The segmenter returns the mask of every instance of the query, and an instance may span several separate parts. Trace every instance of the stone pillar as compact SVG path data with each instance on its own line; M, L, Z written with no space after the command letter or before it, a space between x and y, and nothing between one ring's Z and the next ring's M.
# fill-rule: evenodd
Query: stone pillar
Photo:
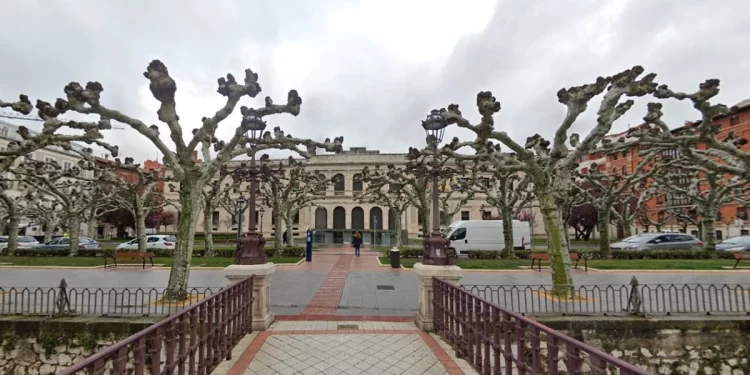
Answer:
M432 278L436 277L452 284L457 285L463 274L463 270L459 267L454 265L448 266L441 266L425 265L421 263L417 263L412 267L418 278L418 290L419 306L415 318L416 325L423 331L432 331L434 327L433 304L433 287Z
M271 276L275 271L277 265L270 263L255 265L230 265L224 269L225 277L233 284L238 282L250 276L254 276L253 285L253 318L252 329L255 331L263 331L268 329L274 320L274 315L270 309L270 292Z

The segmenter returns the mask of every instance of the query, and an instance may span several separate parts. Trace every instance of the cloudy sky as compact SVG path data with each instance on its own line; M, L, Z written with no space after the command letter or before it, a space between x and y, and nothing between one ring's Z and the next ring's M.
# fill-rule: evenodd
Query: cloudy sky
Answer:
M299 117L284 115L268 118L269 126L279 126L295 136L321 139L343 135L346 147L361 146L386 152L405 152L409 146L425 144L420 122L429 110L457 102L472 119L477 118L473 105L477 91L490 89L504 106L495 123L519 141L537 132L549 138L562 120L564 107L555 101L557 89L590 82L600 75L611 75L637 64L659 74L657 79L675 89L692 90L707 77L722 80L721 102L731 105L750 97L747 84L750 73L750 1L727 0L717 3L700 0L554 0L514 1L476 0L462 1L436 0L226 0L214 2L179 0L105 2L92 0L26 0L0 2L3 18L0 24L0 98L11 100L21 93L53 102L67 82L97 80L105 86L103 103L152 124L157 122L155 101L142 74L150 59L161 58L178 84L178 110L186 134L222 105L223 98L215 93L217 78L230 72L241 78L244 67L258 72L263 91L255 100L245 99L245 106L262 105L264 95L271 95L277 103L284 102L289 89L298 89L304 101ZM157 157L156 149L134 130L111 130L105 137L137 160ZM666 105L667 118L675 127L697 116L686 102ZM639 123L645 112L645 100L615 126L617 132ZM218 138L228 139L240 121L236 113L221 125ZM580 133L590 130L597 106L593 106L574 128ZM445 137L472 138L470 134L453 129Z

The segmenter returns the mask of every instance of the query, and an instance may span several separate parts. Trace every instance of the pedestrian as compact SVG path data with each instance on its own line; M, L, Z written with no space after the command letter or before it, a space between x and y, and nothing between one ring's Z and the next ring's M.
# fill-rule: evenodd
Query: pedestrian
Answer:
M287 231L284 231L282 237L283 244L287 244Z
M362 242L361 234L358 230L354 235L352 239L351 245L354 247L355 251L355 256L359 257L360 255L360 249Z

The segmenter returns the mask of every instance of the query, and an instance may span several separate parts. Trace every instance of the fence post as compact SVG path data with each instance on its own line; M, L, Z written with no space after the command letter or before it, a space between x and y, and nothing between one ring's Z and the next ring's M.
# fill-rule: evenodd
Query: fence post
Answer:
M634 315L643 316L644 314L642 310L642 297L640 293L639 282L635 276L633 276L630 282L630 293L627 306L626 311Z
M434 308L433 303L434 295L434 291L432 278L434 277L458 286L458 281L462 278L463 272L461 268L455 265L447 266L441 266L425 265L421 263L417 263L412 267L418 278L418 310L415 316L415 322L418 327L424 331L432 331L434 328Z
M241 281L253 275L252 286L252 294L253 298L252 307L252 331L265 331L270 327L274 320L274 315L270 308L270 292L271 276L275 271L276 265L270 262L265 264L251 265L237 265L235 264L227 266L224 271L225 277L233 284Z
M64 278L60 281L56 304L56 309L52 315L60 314L64 314L67 312L74 312L70 307L70 303L69 298L67 291L67 283Z

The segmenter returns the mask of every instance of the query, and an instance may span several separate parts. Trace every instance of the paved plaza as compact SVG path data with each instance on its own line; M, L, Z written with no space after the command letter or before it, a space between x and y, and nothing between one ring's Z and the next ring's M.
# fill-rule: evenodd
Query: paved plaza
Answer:
M451 348L437 336L420 331L412 322L311 321L276 321L270 330L249 335L233 350L232 360L224 362L212 373L216 375L315 374L333 375L342 374L436 374L477 374L467 362L456 358Z

